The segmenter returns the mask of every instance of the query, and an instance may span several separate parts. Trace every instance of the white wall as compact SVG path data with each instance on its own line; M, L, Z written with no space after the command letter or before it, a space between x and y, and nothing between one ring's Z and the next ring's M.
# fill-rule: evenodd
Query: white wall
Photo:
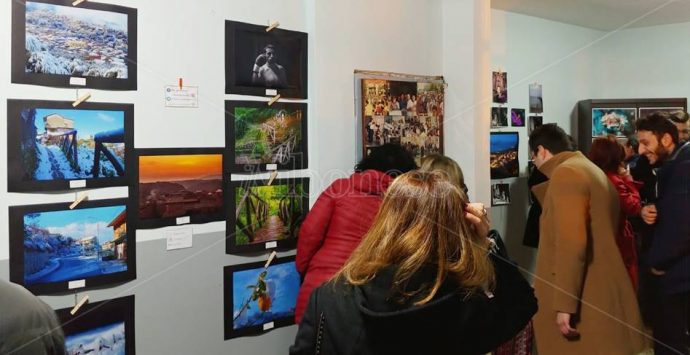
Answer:
M686 44L690 36L690 22L676 24L629 29L614 33L601 42L599 47L601 55L599 69L593 79L594 86L598 88L595 98L607 99L612 98L653 98L686 97L690 96L690 66L687 61L690 56L690 47Z

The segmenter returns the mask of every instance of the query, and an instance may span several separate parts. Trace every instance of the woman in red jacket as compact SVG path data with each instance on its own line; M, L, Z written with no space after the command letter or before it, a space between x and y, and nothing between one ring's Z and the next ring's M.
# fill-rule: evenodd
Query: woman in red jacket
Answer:
M298 240L296 259L297 270L304 279L299 292L295 314L296 324L300 322L305 308L313 289L332 277L344 264L352 252L359 244L363 236L368 230L379 208L383 194L396 176L417 168L414 157L402 147L394 144L386 144L371 150L370 154L356 165L355 172L348 178L339 179L332 183L319 197L300 228Z
M620 216L619 229L616 238L617 244L634 287L637 291L638 283L638 265L635 238L631 223L628 221L628 217L639 215L641 208L641 200L637 184L624 166L625 151L622 145L618 143L615 137L601 137L593 140L589 155L590 160L604 171L611 182L618 191L620 204Z

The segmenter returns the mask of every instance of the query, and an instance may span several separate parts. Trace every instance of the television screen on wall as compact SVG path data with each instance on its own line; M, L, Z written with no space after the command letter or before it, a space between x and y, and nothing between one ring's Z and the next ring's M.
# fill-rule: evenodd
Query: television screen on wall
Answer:
M137 90L137 10L132 8L91 2L85 2L77 6L72 6L72 0L37 0L31 1L17 0L12 2L12 83L29 84L60 87L80 87L117 90Z

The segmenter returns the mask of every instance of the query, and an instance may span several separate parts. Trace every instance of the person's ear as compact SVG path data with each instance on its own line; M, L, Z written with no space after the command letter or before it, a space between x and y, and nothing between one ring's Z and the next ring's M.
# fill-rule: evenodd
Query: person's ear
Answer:
M665 148L670 148L673 143L673 140L670 134L668 133L664 133L661 138L661 142L660 140L661 145Z

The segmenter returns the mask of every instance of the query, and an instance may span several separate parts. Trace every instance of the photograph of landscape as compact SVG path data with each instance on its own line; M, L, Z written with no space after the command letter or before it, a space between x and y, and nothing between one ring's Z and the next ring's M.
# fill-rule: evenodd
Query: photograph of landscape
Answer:
M127 271L127 244L126 207L122 205L42 212L32 212L23 215L24 284L28 286L83 279L90 277L119 273Z
M36 73L120 79L127 79L129 75L127 61L129 48L128 21L128 14L38 2L27 1L25 11L25 48L26 52L25 69L26 73Z
M138 160L139 167L138 194L139 220L172 218L177 217L221 213L223 204L222 173L222 154L189 154L147 155L142 153Z
M101 355L126 355L125 338L125 321L107 325L77 333L65 336L65 347L68 354L87 354L91 353Z
M518 151L519 137L517 132L490 132L490 171L491 179L501 179L515 177L519 177L519 168Z
M305 195L301 184L282 183L275 183L270 186L255 186L251 184L243 186L237 186L234 193L235 197L235 216L234 237L236 245L242 245L260 243L296 237L299 225L302 221L307 206L303 205Z
M19 116L10 118L20 122L20 142L23 173L22 180L27 181L65 180L121 177L125 176L125 111L72 109L39 108L25 108L20 111Z
M305 154L303 140L307 138L302 135L306 129L305 106L300 104L283 104L270 107L249 103L233 102L232 115L228 118L234 120L228 123L234 125L232 135L227 135L234 140L227 143L234 146L234 163L238 171L243 171L242 167L249 165L270 164L275 164L293 169L303 168L302 164Z

